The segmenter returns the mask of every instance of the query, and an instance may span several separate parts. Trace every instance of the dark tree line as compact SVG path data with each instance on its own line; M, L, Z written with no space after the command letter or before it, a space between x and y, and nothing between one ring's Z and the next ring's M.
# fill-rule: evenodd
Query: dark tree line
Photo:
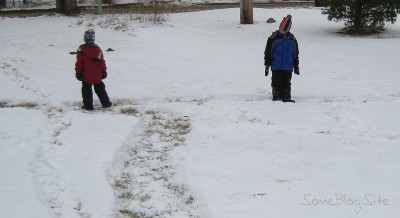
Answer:
M60 13L69 14L79 13L79 9L77 4L77 0L56 0L56 11ZM0 0L0 7L2 8L6 8L7 6L7 0ZM27 0L23 0L23 4L27 4Z

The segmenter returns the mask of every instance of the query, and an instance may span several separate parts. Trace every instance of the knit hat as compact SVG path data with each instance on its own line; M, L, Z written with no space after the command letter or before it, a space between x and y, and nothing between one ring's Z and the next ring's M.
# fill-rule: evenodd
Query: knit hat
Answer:
M90 30L86 30L84 34L84 40L86 43L91 42L95 42L95 31L92 29L88 29Z
M292 24L292 20L291 22L292 17L291 15L287 15L287 16L283 18L282 22L280 23L279 30L284 33L285 33L289 32Z

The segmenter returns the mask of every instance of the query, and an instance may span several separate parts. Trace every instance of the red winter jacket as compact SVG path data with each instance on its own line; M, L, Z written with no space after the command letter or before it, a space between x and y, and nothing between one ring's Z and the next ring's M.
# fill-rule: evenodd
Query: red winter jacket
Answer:
M107 69L102 50L101 50L99 46L94 43L85 43L87 44L82 44L79 48L77 52L77 60L75 65L75 69L76 73L82 74L84 82L91 84L96 84L102 82L102 73L107 71Z

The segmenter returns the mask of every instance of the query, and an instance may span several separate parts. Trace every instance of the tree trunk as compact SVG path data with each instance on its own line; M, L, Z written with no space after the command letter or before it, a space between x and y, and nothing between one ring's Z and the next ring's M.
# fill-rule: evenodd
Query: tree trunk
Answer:
M240 23L243 24L253 24L253 0L240 0Z
M65 13L63 14L69 15L75 13L79 13L79 9L77 5L77 0L56 0L56 11L60 13Z
M6 0L0 0L0 8L6 8Z
M363 0L357 0L356 3L354 10L354 26L355 30L359 31L364 27L362 14L363 8Z

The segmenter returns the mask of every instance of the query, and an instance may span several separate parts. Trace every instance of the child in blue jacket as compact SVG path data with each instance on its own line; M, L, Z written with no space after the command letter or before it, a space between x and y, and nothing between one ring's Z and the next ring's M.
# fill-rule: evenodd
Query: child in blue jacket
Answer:
M266 47L264 54L265 76L269 75L269 70L271 67L272 75L272 84L271 82L272 89L273 101L295 102L291 97L291 84L292 72L294 71L295 74L300 75L299 68L299 50L297 41L293 34L289 32L292 24L292 19L291 15L287 15L289 16L283 18L282 22L280 23L279 30L275 31L268 39Z

